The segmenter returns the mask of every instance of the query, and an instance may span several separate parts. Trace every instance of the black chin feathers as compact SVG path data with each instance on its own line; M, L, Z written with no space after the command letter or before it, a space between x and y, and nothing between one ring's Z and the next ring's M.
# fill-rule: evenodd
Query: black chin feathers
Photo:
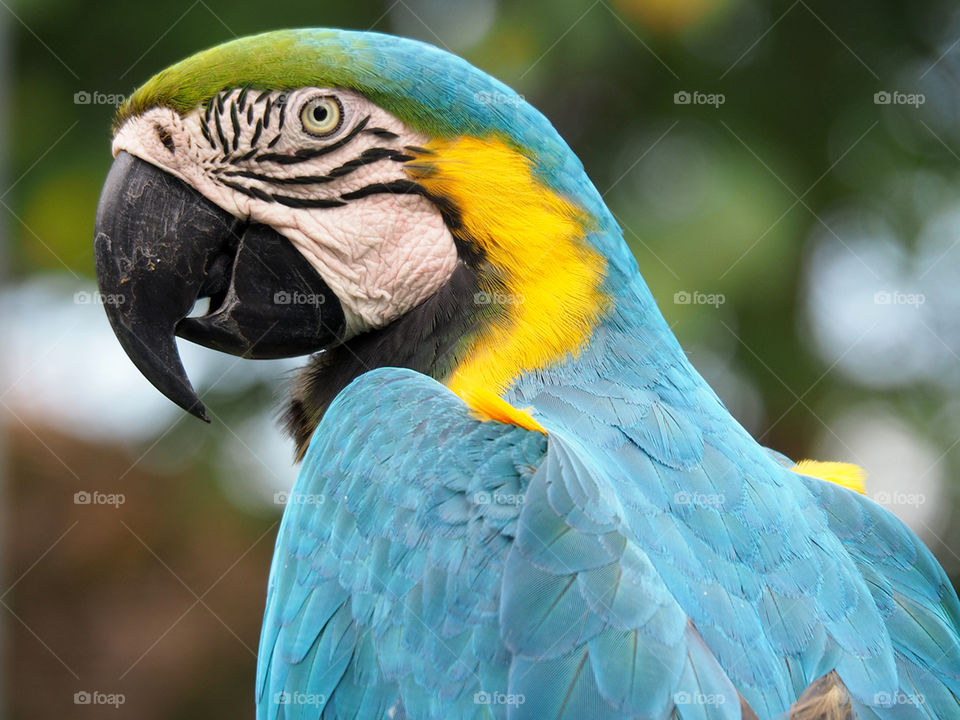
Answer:
M293 387L290 402L282 418L285 428L295 441L297 458L303 457L313 433L327 408L339 392L361 374L379 367L398 367L409 368L441 380L455 366L465 345L482 325L474 297L478 291L477 274L466 263L460 262L448 281L437 292L415 308L383 328L364 333L314 355L299 373Z

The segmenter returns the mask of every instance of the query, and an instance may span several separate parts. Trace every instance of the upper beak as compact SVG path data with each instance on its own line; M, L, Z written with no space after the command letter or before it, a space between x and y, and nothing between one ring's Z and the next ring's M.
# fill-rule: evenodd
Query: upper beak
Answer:
M208 200L186 183L142 160L122 151L117 156L104 184L97 212L95 232L95 259L98 282L110 324L126 353L149 381L170 399L199 418L207 420L205 408L186 375L175 343L175 334L211 348L246 357L262 358L307 355L340 340L345 324L343 309L334 294L300 252L289 241L267 225L244 223ZM198 298L210 297L210 311L201 318L186 318Z

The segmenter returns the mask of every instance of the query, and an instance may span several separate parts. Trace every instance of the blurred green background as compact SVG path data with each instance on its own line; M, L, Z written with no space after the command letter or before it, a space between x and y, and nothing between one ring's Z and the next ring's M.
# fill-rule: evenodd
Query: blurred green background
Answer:
M110 122L116 100L176 59L236 36L288 26L335 26L396 32L446 47L513 86L552 120L577 153L619 220L663 311L689 354L741 422L764 443L791 456L856 461L868 470L868 493L905 519L929 544L955 580L960 577L960 524L956 523L960 432L960 122L960 13L953 2L696 0L525 1L359 0L350 3L218 1L155 3L0 0L0 429L0 652L2 717L251 718L255 653L272 544L282 507L273 499L293 481L292 449L273 422L294 362L248 362L184 346L185 362L214 417L210 427L182 414L142 380L114 340L93 290L92 227L99 190L110 163Z

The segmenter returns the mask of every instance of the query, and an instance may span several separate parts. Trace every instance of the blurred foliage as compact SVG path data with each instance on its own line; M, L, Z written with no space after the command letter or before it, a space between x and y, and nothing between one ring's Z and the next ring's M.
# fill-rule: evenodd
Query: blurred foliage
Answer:
M254 3L219 0L137 4L107 0L94 5L76 0L22 0L9 3L14 79L3 109L10 118L8 211L10 274L19 279L54 271L92 278L92 229L97 196L109 164L111 105L75 103L75 93L126 94L155 72L188 54L239 35L292 26L335 26L396 32L445 46L514 87L548 116L575 150L622 225L648 283L685 348L741 421L766 444L797 458L837 441L839 454L847 444L832 428L834 418L871 400L932 447L938 474L952 479L958 470L960 334L950 296L922 317L946 362L935 376L877 382L849 370L848 361L858 353L855 330L838 330L854 347L826 347L814 313L807 312L818 288L828 287L815 260L827 251L859 260L873 276L869 293L898 289L853 244L857 233L878 248L878 226L901 268L916 268L920 281L930 270L917 265L926 247L947 277L959 223L931 227L932 218L948 217L960 198L960 124L957 119L960 15L950 0L851 0L845 3L781 0L548 0L456 2L437 0ZM217 489L223 444L232 440L224 430L179 423L158 444L125 448L135 458L150 447L149 458L185 452L186 472ZM276 404L271 385L212 395L210 406L231 423ZM960 523L925 536L955 578L960 572ZM875 92L924 93L922 106L876 104ZM911 352L910 341L891 334L890 348L879 355L894 369ZM723 294L718 307L673 302L678 292ZM677 92L723 94L723 104L677 104ZM247 531L258 531L263 518L250 509ZM955 517L956 485L949 484L946 505ZM248 696L253 677L243 677L233 687ZM841 275L830 288L855 287Z

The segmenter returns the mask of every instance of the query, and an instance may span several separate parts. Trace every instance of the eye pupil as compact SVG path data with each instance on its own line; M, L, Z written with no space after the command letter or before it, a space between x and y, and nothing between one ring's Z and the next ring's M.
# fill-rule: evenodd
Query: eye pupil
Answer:
M318 105L313 108L313 117L316 122L322 122L326 120L329 113L326 107Z

